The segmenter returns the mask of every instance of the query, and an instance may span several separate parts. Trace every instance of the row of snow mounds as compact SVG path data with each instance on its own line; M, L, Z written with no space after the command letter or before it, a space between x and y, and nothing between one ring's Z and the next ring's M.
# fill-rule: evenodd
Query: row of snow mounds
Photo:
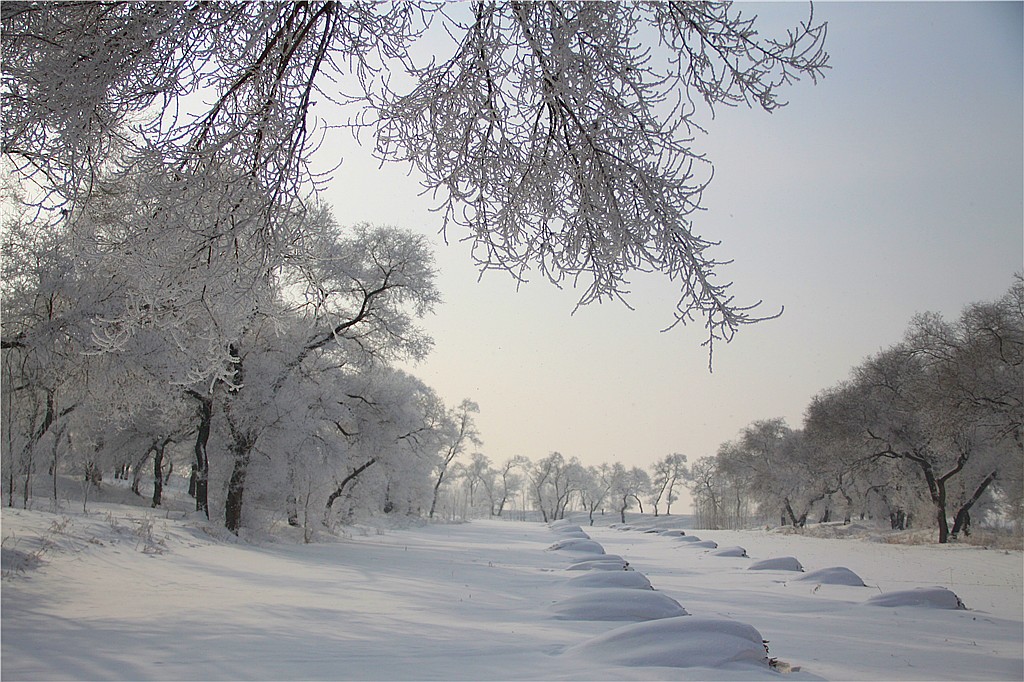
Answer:
M634 621L593 637L567 649L562 655L620 666L651 666L680 668L749 665L765 668L769 666L762 635L752 626L725 618L692 617L675 599L655 590L646 576L632 569L627 561L618 555L607 554L599 544L600 552L581 553L594 550L583 538L567 538L554 543L548 550L570 552L575 560L566 570L583 572L567 581L570 587L587 589L551 604L551 609L555 618L567 620L610 621ZM573 531L571 525L557 522L551 528L560 536ZM684 536L680 531L669 535Z
M943 609L967 609L961 599L951 590L940 586L883 593L869 599L864 603L872 606L895 607L907 606ZM634 530L646 533L656 532L660 535L674 537L679 540L681 547L708 550L708 555L723 557L749 557L741 546L718 548L717 543L687 534L682 530L662 530L623 525L615 525L620 530ZM867 587L862 578L849 568L836 566L808 572L794 580L822 585ZM783 556L756 561L747 566L748 570L763 570L804 572L804 567L795 557Z

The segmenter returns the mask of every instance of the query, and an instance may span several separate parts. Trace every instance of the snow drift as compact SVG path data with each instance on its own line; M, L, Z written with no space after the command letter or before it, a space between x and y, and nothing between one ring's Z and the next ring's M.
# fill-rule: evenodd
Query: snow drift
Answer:
M621 588L654 590L653 586L646 576L639 572L630 570L610 571L599 571L589 572L572 578L567 582L571 587L592 588Z
M610 621L642 621L669 618L688 615L684 608L675 600L661 592L626 588L610 588L573 595L552 604L551 609L556 618L571 620Z
M728 619L687 616L664 619L624 626L585 641L566 650L563 655L575 656L607 664L624 666L697 667L720 668L734 663L768 668L768 661L761 634L752 626Z
M693 548L716 549L718 546L716 542L709 540L698 540L688 542L682 545L684 547ZM688 536L679 538L682 540L686 540Z
M630 571L628 562L622 559L603 560L597 559L591 560L577 562L567 567L568 571L588 571L592 570L605 571Z
M721 548L709 553L713 556L730 557L748 557L746 550L742 547L738 546L732 546L730 547Z
M753 563L747 568L750 570L771 570L794 571L803 571L803 567L797 559L791 556L779 557L762 560Z
M602 545L592 540L579 538L566 538L555 543L548 547L548 551L563 551L580 552L594 554L606 554Z
M895 591L878 595L867 600L867 604L875 606L890 607L919 607L939 609L962 610L967 608L959 597L952 591L946 588L938 586L934 587L922 587L909 590Z
M825 568L810 572L795 579L798 580L812 582L822 584L864 587L865 583L856 573L846 567L833 567Z

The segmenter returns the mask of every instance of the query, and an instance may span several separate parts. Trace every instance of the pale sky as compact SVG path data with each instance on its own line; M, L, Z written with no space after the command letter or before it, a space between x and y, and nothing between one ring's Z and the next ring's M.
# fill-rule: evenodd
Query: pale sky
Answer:
M721 271L740 303L763 299L766 314L786 306L782 318L741 329L732 343L717 345L711 374L700 325L660 333L671 322L677 289L655 276L634 279L633 311L612 302L571 313L579 293L558 290L539 278L518 290L509 276L492 272L479 281L465 244L438 245L439 284L445 303L423 324L437 344L430 358L411 369L453 406L467 397L480 403L481 451L497 463L518 454L537 460L555 450L589 464L619 461L644 467L675 451L694 459L711 454L753 420L781 417L797 428L813 395L837 383L868 356L899 341L914 313L937 310L952 319L970 302L998 298L1024 266L1024 83L1021 3L819 3L815 18L827 20L831 70L817 86L802 82L782 94L791 104L772 115L753 109L719 109L695 144L715 165L715 176L696 224L699 234L722 243L713 255L735 263ZM418 197L417 177L394 165L378 171L363 150L340 145L323 151L346 158L325 198L343 223L362 221L401 225L435 236L441 224L429 198ZM776 15L801 16L806 5L744 5L768 24Z

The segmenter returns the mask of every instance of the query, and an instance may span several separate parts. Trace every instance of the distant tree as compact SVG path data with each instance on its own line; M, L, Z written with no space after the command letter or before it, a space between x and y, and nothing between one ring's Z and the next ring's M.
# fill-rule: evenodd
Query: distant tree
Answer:
M616 501L616 505L619 512L621 522L625 524L625 512L632 507L634 502L638 505L641 513L643 513L642 496L648 493L650 486L650 478L644 470L638 467L633 467L628 470L619 463L615 463L612 467L610 474L610 497Z
M680 482L685 472L687 457L678 453L673 453L655 462L652 468L651 501L655 516L658 516L658 505L664 499L666 503L666 515L670 515L672 503L676 500L675 491L676 487Z
M479 446L481 442L473 415L479 412L479 406L473 401L465 398L457 407L449 411L447 415L447 422L448 430L442 443L438 458L435 465L435 481L433 489L433 496L428 516L433 519L436 509L441 487L445 480L452 462L470 446L475 445Z
M702 457L687 468L686 476L693 501L694 511L698 528L718 529L723 527L724 509L723 500L725 496L724 485L724 476L720 475L717 466L718 462L715 457Z
M524 483L525 473L529 470L530 464L529 460L521 455L517 455L507 460L502 464L497 477L497 490L496 495L498 502L495 514L501 516L510 497L514 498L516 493Z
M594 525L594 514L598 509L602 509L611 491L612 479L612 467L605 463L598 466L586 467L586 473L580 492L584 508L588 513L589 525Z

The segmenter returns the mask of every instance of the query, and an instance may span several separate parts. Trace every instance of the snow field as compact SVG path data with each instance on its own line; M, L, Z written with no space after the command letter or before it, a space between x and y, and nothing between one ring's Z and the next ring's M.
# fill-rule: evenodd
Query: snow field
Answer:
M795 676L810 675L806 679L874 680L1024 679L1024 603L1021 599L1024 565L1020 552L991 551L965 546L904 546L861 540L834 540L758 531L701 531L727 544L746 547L751 558L715 556L714 550L695 551L692 545L606 527L588 529L592 537L629 559L632 567L648 576L655 588L676 599L693 615L722 614L752 625L769 640L770 654L802 668ZM753 563L790 554L812 573L772 569L749 571ZM898 606L881 609L871 598L886 595ZM955 591L968 610L951 609L948 596ZM861 577L868 587L850 586L839 578ZM943 584L953 590L919 589ZM931 600L921 598L923 594L937 595Z
M753 660L762 656L752 631L769 641L770 654L800 668L785 677L796 680L962 679L1019 680L1024 676L1024 617L1021 612L1021 555L963 547L907 547L852 540L828 540L761 532L701 531L724 546L743 546L751 558L714 556L709 551L687 548L674 537L589 526L586 531L606 554L547 549L560 536L542 524L490 521L389 530L355 529L338 541L307 545L271 541L241 543L197 519L149 515L149 511L112 505L84 515L3 509L2 674L4 680L54 679L453 680L656 680L778 679L779 674ZM639 591L673 600L690 615L635 622L572 619L554 612L553 605L577 595ZM950 587L966 603L967 610L871 605L873 595L934 586ZM849 567L868 588L804 580L820 568ZM635 570L565 570L574 563L617 554ZM781 556L795 556L809 571L746 570L754 561Z

